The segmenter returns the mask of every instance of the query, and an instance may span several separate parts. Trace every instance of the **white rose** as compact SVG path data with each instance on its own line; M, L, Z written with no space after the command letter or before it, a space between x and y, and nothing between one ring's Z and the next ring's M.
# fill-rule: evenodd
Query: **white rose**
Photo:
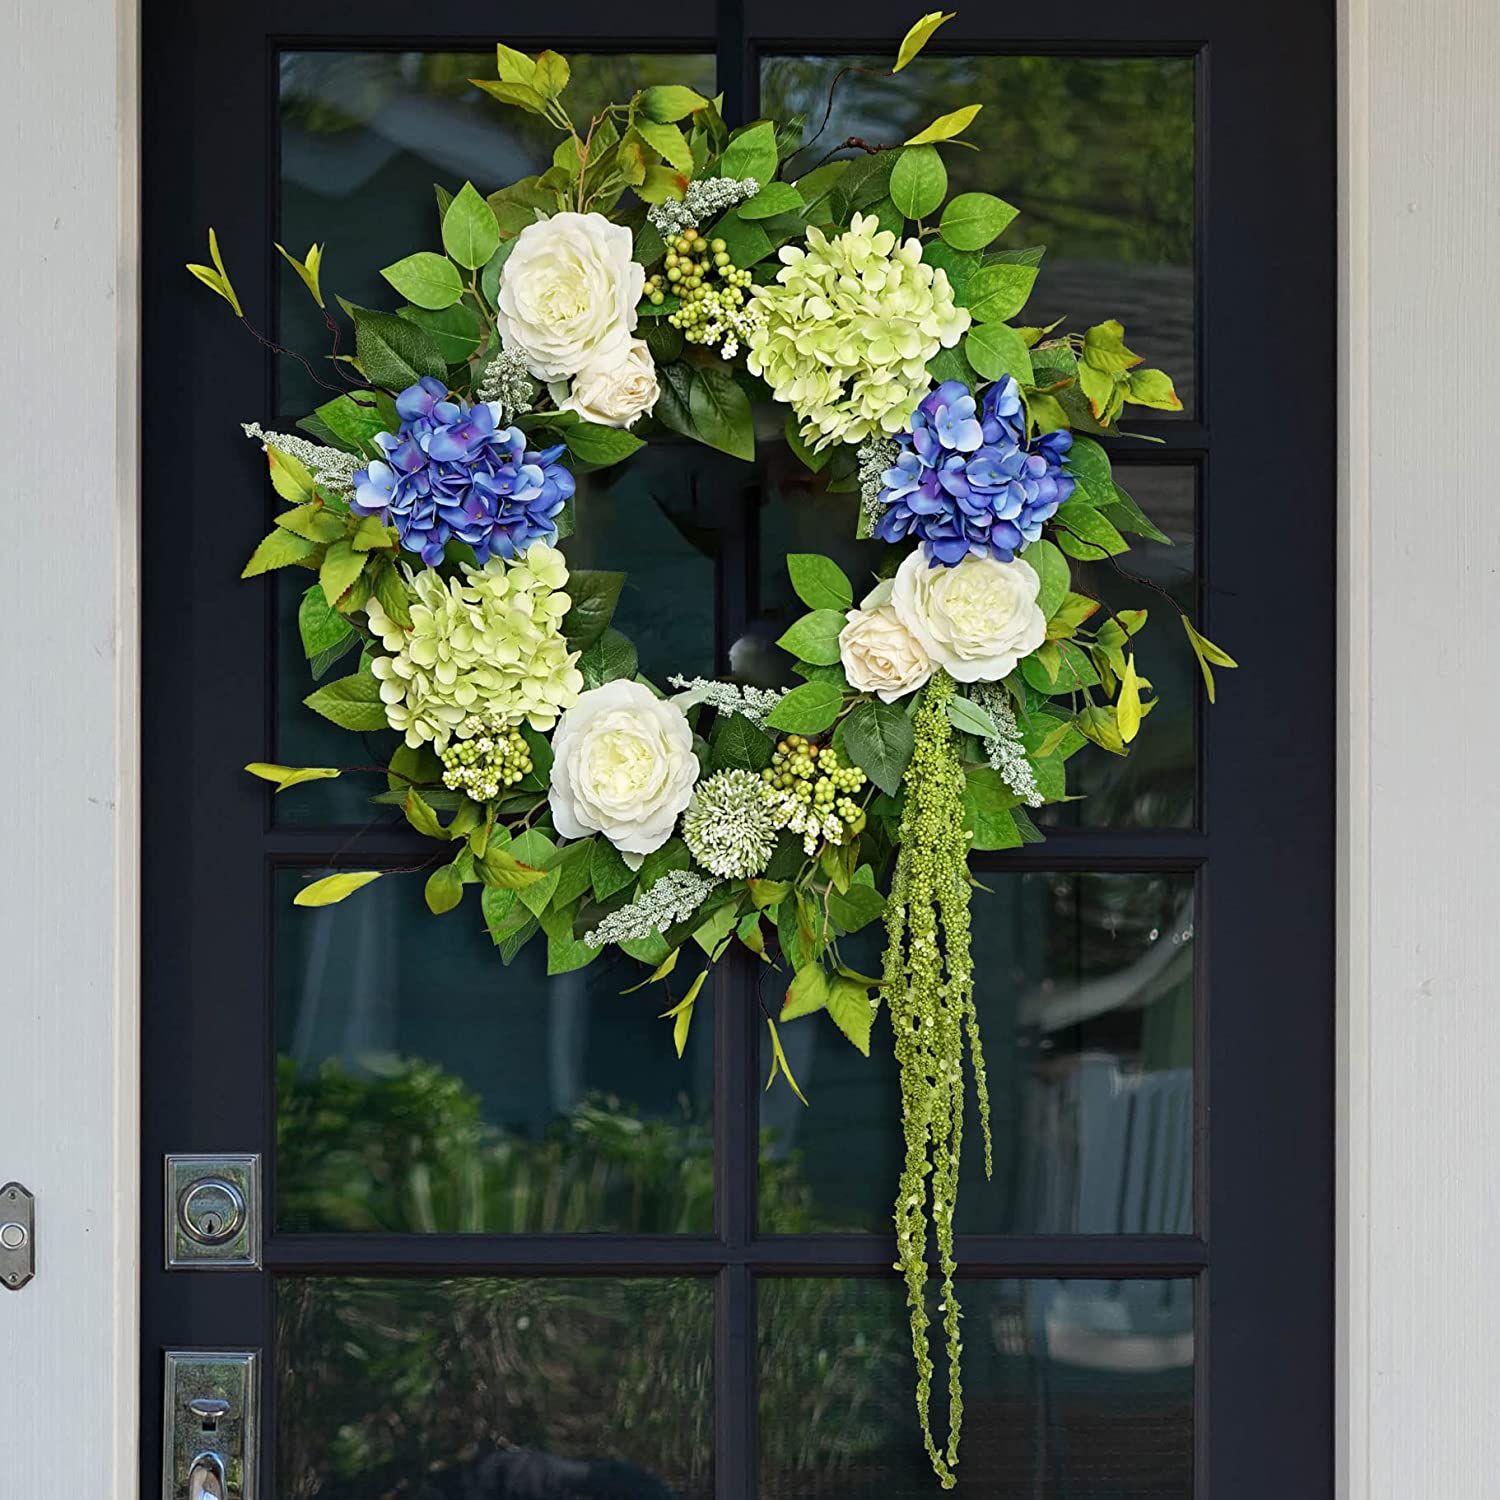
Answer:
M863 606L846 612L847 623L839 636L840 656L849 684L859 692L874 693L887 704L922 687L933 674L934 664L922 644L907 628L888 599L879 597L891 591L885 585L865 599Z
M966 555L955 567L931 566L921 548L908 555L896 574L891 602L896 614L937 664L959 682L996 681L1010 673L1019 661L1044 643L1046 620L1037 604L1040 576L1021 558L1005 564L986 556Z
M564 392L558 400L561 387L554 388L553 394L560 409L574 411L586 421L614 427L628 428L642 415L652 411L660 394L656 369L646 342L631 339L622 358L606 362L595 361L580 370L573 380L571 392Z
M547 381L569 377L593 363L611 367L622 361L636 323L636 307L644 286L644 268L632 259L632 232L599 214L561 213L523 228L503 268L495 317L504 340L521 351L534 374Z
M549 800L556 829L564 838L581 838L600 831L622 853L643 855L660 847L671 835L677 819L690 802L699 771L688 723L681 710L637 682L619 680L583 693L560 719L552 740L553 759Z

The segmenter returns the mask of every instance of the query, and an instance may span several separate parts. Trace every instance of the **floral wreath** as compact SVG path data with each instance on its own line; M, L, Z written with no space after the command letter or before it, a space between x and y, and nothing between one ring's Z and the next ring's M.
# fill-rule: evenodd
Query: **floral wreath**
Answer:
M650 85L577 127L565 106L570 65L552 50L533 58L500 43L497 80L473 80L501 102L543 117L563 134L549 170L491 192L439 193L441 249L412 253L381 273L406 303L395 314L340 302L355 326L355 350L330 364L343 385L290 435L245 428L264 448L282 511L243 576L294 565L315 572L297 616L314 679L357 650L356 670L313 690L305 704L349 732L400 731L379 795L445 852L424 884L432 913L455 910L473 886L503 963L540 935L551 975L579 969L614 944L665 981L695 948L706 961L666 1013L680 1057L711 966L735 943L791 973L779 1018L766 1014L773 1066L801 1100L776 1024L823 1012L865 1056L882 1006L895 1042L906 1150L894 1211L899 1266L907 1286L924 1444L944 1489L955 1484L961 1413L953 1224L968 1049L989 1161L989 1110L974 998L967 854L1041 839L1027 810L1066 798L1065 762L1086 743L1123 756L1156 702L1132 650L1146 611L1110 612L1073 579L1070 561L1113 560L1134 536L1167 541L1115 479L1097 436L1116 436L1124 405L1179 409L1170 377L1142 367L1113 320L1076 335L1016 324L1037 275L1038 251L991 249L1018 211L984 191L949 196L942 148L960 140L981 106L953 110L898 147L849 141L803 172L801 122L726 128L717 103L682 85ZM570 569L557 543L573 530L574 473L624 461L661 428L750 460L755 398L787 405L789 446L830 489L857 492L856 534L871 540L871 585L859 588L825 556L789 555L791 584L809 611L779 638L801 683L787 691L743 682L669 679L670 694L639 676L635 646L610 624L624 575ZM950 1433L940 1445L929 1423L928 1231L936 1240L950 1378ZM887 933L881 976L846 967L839 940L879 920ZM386 871L341 870L299 890L302 907L339 902ZM211 229L211 265L188 268L244 317ZM246 769L283 789L342 771L253 763ZM933 12L911 27L892 71L902 70L950 16ZM1212 667L1236 664L1182 618L1212 700ZM278 245L321 309L321 245L299 260Z

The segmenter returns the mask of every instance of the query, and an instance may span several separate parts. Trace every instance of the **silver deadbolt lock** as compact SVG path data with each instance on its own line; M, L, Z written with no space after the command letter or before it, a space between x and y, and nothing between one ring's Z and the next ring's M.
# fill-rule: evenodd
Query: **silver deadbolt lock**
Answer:
M166 1158L165 1207L165 1256L168 1269L242 1269L259 1267L261 1235L259 1221L260 1159L255 1155L173 1155Z

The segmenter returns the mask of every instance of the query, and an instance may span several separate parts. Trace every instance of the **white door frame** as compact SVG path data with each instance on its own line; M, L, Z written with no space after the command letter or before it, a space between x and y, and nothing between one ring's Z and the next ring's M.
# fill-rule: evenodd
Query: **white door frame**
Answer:
M1494 1105L1500 1101L1500 872L1490 851L1500 812L1492 745L1500 736L1500 700L1488 685L1500 623L1500 521L1488 429L1500 342L1500 96L1488 74L1500 51L1500 8L1491 0L1343 0L1340 21L1341 218L1340 459L1340 710L1339 1486L1344 1500L1475 1500L1500 1486L1492 1394L1500 1384L1500 1280L1488 1270L1500 1221ZM10 148L0 166L10 213L8 275L0 285L1 401L8 459L5 631L0 646L0 781L10 888L0 906L0 1177L23 1180L37 1193L39 1277L21 1294L0 1293L0 1495L128 1500L136 1494L138 1412L137 1243L139 970L135 895L138 863L138 18L135 0L56 0L13 8L0 110ZM1268 419L1267 509L1294 543L1295 519L1280 509L1274 423ZM1289 350L1287 392L1311 378Z

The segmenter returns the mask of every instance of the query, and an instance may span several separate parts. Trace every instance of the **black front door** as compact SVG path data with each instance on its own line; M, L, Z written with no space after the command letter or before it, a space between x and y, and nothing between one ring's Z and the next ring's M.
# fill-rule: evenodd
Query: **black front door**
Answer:
M155 0L145 6L145 657L143 1494L159 1495L164 1349L260 1350L259 1495L267 1500L560 1496L797 1500L928 1495L888 1222L898 1149L892 1062L864 1061L809 1029L792 1061L813 1108L767 1093L752 964L729 967L680 1064L630 974L602 965L551 980L529 955L502 969L485 933L438 926L396 881L317 913L289 905L306 870L410 863L414 840L390 814L326 785L268 799L243 763L324 761L295 632L296 585L237 582L271 504L241 421L285 428L313 404L304 369L249 342L180 270L214 224L253 323L271 341L320 352L328 336L272 247L328 239L326 279L357 302L378 299L377 272L431 230L432 185L494 187L536 167L553 143L467 86L492 67L494 40L569 53L577 89L608 100L643 71L722 93L730 121L803 111L817 124L838 69L869 55L882 68L913 16L886 0L719 0L698 6L442 12L380 0L229 7ZM1250 1500L1332 1494L1334 186L1332 5L1077 1L1067 8L964 11L891 89L851 78L824 137L894 139L962 99L984 100L985 186L1021 206L1027 242L1047 244L1046 317L1120 315L1141 352L1174 373L1186 407L1115 457L1176 546L1138 551L1139 567L1234 647L1243 668L1202 713L1186 643L1158 624L1160 710L1149 754L1095 768L1043 843L987 858L975 921L997 1138L995 1182L967 1184L958 1243L965 1284L967 1413L962 1495ZM745 668L793 616L783 557L840 546L847 517L771 439L753 465L661 444L593 490L572 557L631 572L621 617L653 677ZM163 1158L174 1152L260 1156L263 1265L219 1272L163 1268Z

